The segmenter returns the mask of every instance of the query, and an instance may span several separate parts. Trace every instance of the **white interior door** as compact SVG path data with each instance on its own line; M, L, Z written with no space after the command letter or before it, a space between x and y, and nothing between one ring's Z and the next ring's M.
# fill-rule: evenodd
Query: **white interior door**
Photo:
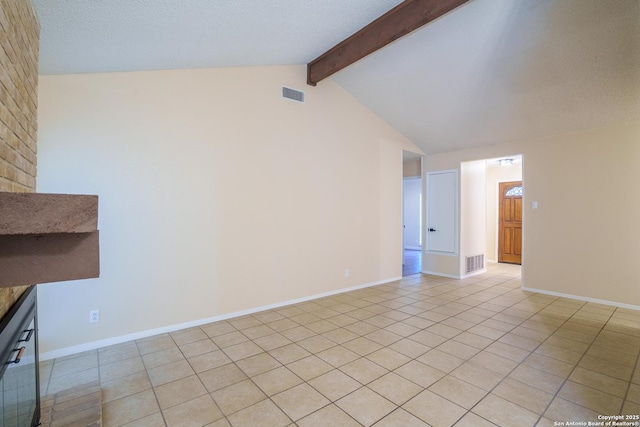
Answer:
M431 172L427 173L427 226L427 250L430 251L456 253L457 247L457 175L457 171L453 170L445 171Z

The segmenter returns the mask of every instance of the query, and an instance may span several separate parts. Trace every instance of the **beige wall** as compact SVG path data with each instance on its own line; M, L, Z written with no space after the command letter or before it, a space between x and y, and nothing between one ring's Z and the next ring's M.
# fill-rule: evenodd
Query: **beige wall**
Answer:
M496 262L498 258L497 252L498 210L498 186L500 182L522 181L522 162L515 162L511 165L506 165L502 166L494 164L487 165L486 174L486 247L486 260Z
M39 38L39 25L29 0L0 0L0 192L31 192L35 190L36 182L37 101ZM6 313L27 287L0 288L0 317Z
M461 164L460 213L461 213L460 252L460 274L465 275L466 262L465 257L479 255L484 253L486 246L486 171L486 162L482 160L476 161L465 162Z
M421 177L421 162L422 160L419 156L418 158L404 159L403 162L403 177L407 178L410 177Z
M53 356L245 310L396 278L401 275L401 225L402 149L418 149L329 79L314 88L307 85L304 65L80 75L42 76L40 84L40 191L96 194L100 195L101 275L99 279L40 286L41 350ZM305 105L279 97L282 85L306 91ZM101 322L89 325L88 312L99 308Z
M523 179L526 190L524 195L523 284L528 288L640 307L640 271L636 268L640 255L640 222L635 220L640 214L640 167L640 120L591 130L531 140L429 156L425 160L425 171L459 168L462 161L502 157L518 153L523 153ZM537 201L539 209L531 210L531 201Z

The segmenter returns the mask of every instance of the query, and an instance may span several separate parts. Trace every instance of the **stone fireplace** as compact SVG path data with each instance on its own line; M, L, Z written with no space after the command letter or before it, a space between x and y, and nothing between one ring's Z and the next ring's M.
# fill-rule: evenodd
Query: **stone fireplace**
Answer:
M7 406L0 408L0 426L31 426L39 423L39 398L36 298L36 283L92 277L98 274L97 196L36 195L37 156L38 70L40 28L30 0L0 0L0 333L0 354L3 378L0 382L1 399Z
M0 191L9 192L35 192L36 187L37 145L37 105L39 38L40 27L29 0L0 0L0 76ZM29 283L24 283L20 286L0 288L0 319L28 288Z
M37 102L39 39L39 25L29 0L0 0L0 68L0 191L27 193L34 192L36 188L37 142ZM19 286L4 287L0 288L0 319L7 324L14 307L20 306L33 295L35 304L35 288L28 283L23 283ZM22 356L22 369L16 369L19 364L13 363L11 371L19 371L29 365L26 360L35 360L37 353L25 357L26 347ZM17 343L5 343L11 351L8 357L17 356L12 350L23 346L13 346ZM37 338L32 334L28 342L35 343ZM27 339L26 335L17 339ZM27 397L26 402L32 401Z

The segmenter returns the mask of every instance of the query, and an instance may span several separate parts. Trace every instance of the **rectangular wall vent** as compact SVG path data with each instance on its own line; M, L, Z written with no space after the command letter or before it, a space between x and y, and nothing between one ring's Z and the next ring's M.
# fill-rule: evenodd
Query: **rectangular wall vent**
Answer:
M286 87L282 86L282 97L285 98L304 103L305 101L305 93L301 91Z
M475 256L465 257L466 262L466 266L465 273L469 273L480 270L484 269L484 254L480 254Z

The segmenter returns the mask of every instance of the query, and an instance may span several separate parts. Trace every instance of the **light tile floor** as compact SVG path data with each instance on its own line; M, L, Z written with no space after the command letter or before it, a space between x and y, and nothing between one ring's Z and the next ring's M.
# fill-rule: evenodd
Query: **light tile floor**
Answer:
M104 426L302 426L512 426L553 426L556 421L597 421L599 415L640 414L640 312L533 293L520 290L520 266L490 264L488 272L462 281L416 274L391 283L87 352L42 363L42 395L99 379L102 389Z

